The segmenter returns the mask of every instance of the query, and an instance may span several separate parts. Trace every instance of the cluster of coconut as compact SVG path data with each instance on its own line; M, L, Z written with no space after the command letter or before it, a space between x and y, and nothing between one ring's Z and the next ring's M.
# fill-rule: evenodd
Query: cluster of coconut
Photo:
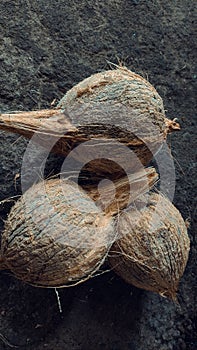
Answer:
M155 189L154 185L158 179L157 171L148 165L153 156L158 152L168 133L179 128L177 122L166 119L161 97L150 83L140 76L123 67L95 74L70 89L54 109L0 115L0 129L18 133L30 138L36 133L47 135L54 140L51 151L71 157L82 164L82 173L87 175L86 181L81 174L78 182L65 178L58 177L38 182L28 189L13 206L7 219L1 241L0 256L0 269L8 269L18 278L32 285L43 287L63 287L79 283L93 276L100 268L104 261L108 262L113 270L126 281L140 288L146 289L174 299L177 292L179 281L185 269L189 252L189 240L185 223L181 215L168 198Z

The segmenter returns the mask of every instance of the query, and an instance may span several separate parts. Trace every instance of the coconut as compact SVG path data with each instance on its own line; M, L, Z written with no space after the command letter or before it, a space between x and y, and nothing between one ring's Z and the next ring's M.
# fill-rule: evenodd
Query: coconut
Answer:
M115 272L127 282L139 288L159 293L160 295L168 297L175 300L179 282L185 268L188 258L190 244L185 223L180 213L170 201L165 196L160 193L151 193L147 200L143 195L143 201L137 203L137 208L133 206L119 215L117 222L118 239L113 245L109 254L109 261Z
M114 239L114 230L113 219L109 216L105 216L103 212L85 192L79 188L77 184L68 180L52 179L35 184L27 190L15 204L12 208L5 225L5 229L2 235L0 262L0 269L7 269L11 271L15 277L23 281L36 286L45 287L58 287L77 283L89 278L97 271L104 260L107 253Z
M9 269L18 278L33 285L44 287L56 287L78 283L91 277L101 266L115 238L114 222L112 216L124 208L141 194L146 192L158 180L158 175L153 167L116 181L112 184L105 183L102 188L88 187L87 194L74 182L68 180L55 178L38 183L28 189L13 207L6 221L1 243L0 258L0 269ZM114 197L111 193L115 190Z
M71 88L61 100L55 109L51 110L5 114L0 114L0 128L21 134L29 138L35 133L48 135L48 138L37 138L37 142L57 153L67 155L73 149L72 156L84 164L88 163L86 169L105 176L109 174L113 177L118 177L117 174L122 173L122 167L127 172L139 169L141 164L147 165L164 141L168 132L179 129L179 125L175 121L171 121L166 118L162 100L153 86L145 79L124 67L114 69L95 74ZM127 146L130 150L130 160L128 157ZM82 143L84 147L76 147Z

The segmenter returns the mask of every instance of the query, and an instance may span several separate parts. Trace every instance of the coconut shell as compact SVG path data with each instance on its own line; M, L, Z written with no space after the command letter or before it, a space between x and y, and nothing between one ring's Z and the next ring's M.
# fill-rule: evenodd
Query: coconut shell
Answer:
M54 152L66 155L73 149L72 156L84 164L88 163L86 169L96 174L109 174L115 178L121 171L121 166L126 172L137 170L142 164L146 166L161 146L166 137L167 133L180 128L176 122L168 120L165 115L162 99L154 88L148 81L124 67L95 74L76 85L66 93L55 109L39 111L3 114L0 115L0 128L9 131L19 133L29 138L36 132L40 134L48 135L48 137L38 137L36 141ZM119 147L119 142L131 150L129 159L125 147ZM84 147L76 147L82 143Z
M9 269L15 277L33 285L43 287L58 287L76 283L88 278L98 270L106 255L114 239L114 232L113 219L104 215L103 211L99 209L86 193L79 188L76 183L66 180L52 179L36 184L25 192L23 196L18 200L12 208L5 225L5 229L2 235L0 262L0 268Z
M144 202L137 202L137 208L131 206L127 211L123 211L119 216L117 224L118 239L113 245L109 254L109 261L115 272L127 282L139 288L159 293L160 295L175 299L180 279L183 274L188 258L190 243L187 233L187 229L183 219L180 213L170 201L160 193L151 193L146 203L146 198L143 197Z

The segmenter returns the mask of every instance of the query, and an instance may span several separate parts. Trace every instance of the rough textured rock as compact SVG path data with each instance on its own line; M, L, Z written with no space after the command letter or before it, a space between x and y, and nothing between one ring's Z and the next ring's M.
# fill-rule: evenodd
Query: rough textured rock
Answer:
M196 180L196 160L195 156L196 142L195 132L196 124L195 113L197 72L195 72L196 44L194 29L196 5L195 1L183 0L174 2L158 1L136 1L128 0L93 1L35 0L30 1L18 0L13 1L1 0L0 5L0 79L1 83L0 102L0 111L29 110L48 107L55 98L59 100L69 88L84 78L109 67L106 60L114 62L123 61L129 69L141 74L153 84L163 99L166 110L166 116L172 119L178 117L182 130L170 138L171 145L176 167L176 191L174 202L185 218L191 221L189 232L191 241L191 251L188 265L181 282L178 298L180 304L176 305L152 293L140 291L122 281L112 273L103 275L75 288L60 291L63 313L59 314L54 291L33 288L16 281L6 273L0 273L0 297L1 301L0 332L15 344L29 344L23 349L70 350L145 350L196 350L196 255L197 251L195 226L196 198L194 191ZM0 177L0 199L20 194L20 170L27 142L20 137L0 132ZM52 156L46 170L46 174L58 172L64 159ZM5 218L13 202L1 203L0 214L1 220ZM31 168L28 172L31 176L35 170L39 153L33 152L30 160ZM1 349L10 349L1 340Z

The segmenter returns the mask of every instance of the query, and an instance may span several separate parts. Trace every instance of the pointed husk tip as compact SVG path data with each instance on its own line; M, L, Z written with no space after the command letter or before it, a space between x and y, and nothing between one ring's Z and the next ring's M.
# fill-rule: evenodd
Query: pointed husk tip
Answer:
M178 304L177 292L177 288L175 289L170 289L166 291L162 292L159 292L159 295L164 298L166 298L172 301L177 304Z

